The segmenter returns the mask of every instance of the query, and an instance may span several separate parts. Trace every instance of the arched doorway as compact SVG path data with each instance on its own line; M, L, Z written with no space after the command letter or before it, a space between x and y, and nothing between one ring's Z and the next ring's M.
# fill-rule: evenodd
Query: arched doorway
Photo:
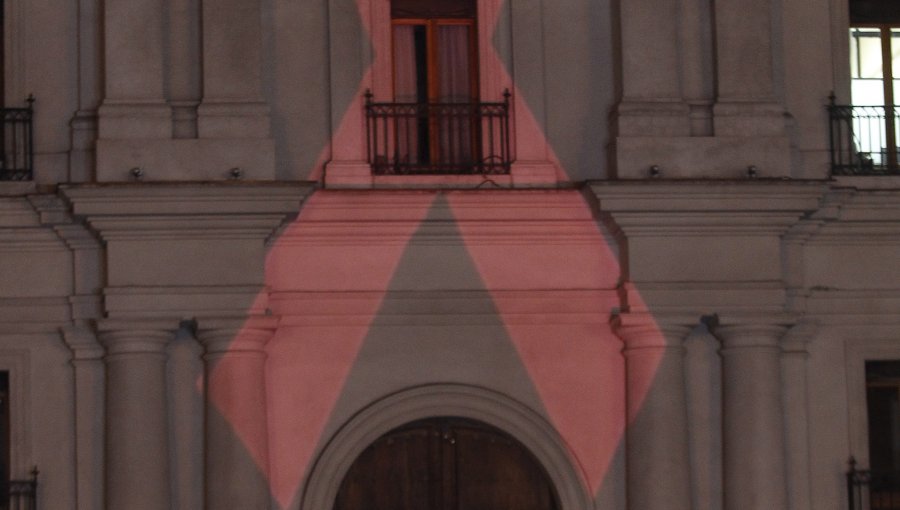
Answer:
M559 510L558 497L545 471L526 448L510 436L497 429L471 419L453 418L432 418L413 422L395 429L377 439L356 458L342 482L335 501L334 510L505 510L513 508L519 510Z

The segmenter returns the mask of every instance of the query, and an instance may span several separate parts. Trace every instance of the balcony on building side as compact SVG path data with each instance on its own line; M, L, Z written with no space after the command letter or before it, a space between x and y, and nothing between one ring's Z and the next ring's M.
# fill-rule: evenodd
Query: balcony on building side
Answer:
M36 466L31 472L31 478L27 479L7 480L0 484L0 510L37 510L37 502L38 470Z
M832 97L828 108L830 120L830 137L831 171L832 175L900 175L900 165L898 165L898 150L900 130L900 106L852 105L837 105Z
M0 169L0 181L29 181L33 179L33 106L35 99L30 95L26 101L27 106L14 108L2 108L2 129L0 129Z
M509 91L501 102L431 102L413 103L391 102L373 102L371 92L366 94L366 113L368 160L374 175L491 175L510 173L511 157L509 134Z
M846 475L848 496L848 510L900 510L900 472L886 472L858 469L855 460L851 458L850 463L850 468Z

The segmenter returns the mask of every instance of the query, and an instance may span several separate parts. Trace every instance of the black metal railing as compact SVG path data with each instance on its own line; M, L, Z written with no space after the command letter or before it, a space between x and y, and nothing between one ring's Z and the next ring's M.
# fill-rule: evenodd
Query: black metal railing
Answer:
M39 472L36 467L31 472L31 478L23 480L10 480L2 484L3 494L2 502L0 502L0 509L5 510L37 510L37 480ZM6 501L6 507L2 504Z
M898 135L900 135L900 108L896 106L874 106L836 105L833 95L829 106L830 132L831 169L833 175L900 175L900 166L898 166Z
M366 106L368 160L374 175L481 174L509 174L511 161L509 134L509 91L504 92L504 100L500 102L454 103L378 103L372 101L372 93L366 92Z
M33 130L32 126L34 97L30 95L27 100L27 106L18 108L2 108L2 129L0 129L0 181L25 181L33 179Z
M870 470L863 470L857 469L855 460L850 458L850 470L846 473L849 504L849 510L900 510L900 472L874 472Z

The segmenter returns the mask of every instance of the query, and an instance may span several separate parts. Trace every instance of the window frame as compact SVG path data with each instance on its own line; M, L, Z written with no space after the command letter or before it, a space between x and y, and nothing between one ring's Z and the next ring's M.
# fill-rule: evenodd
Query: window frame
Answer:
M900 23L851 23L848 32L850 38L854 37L851 31L862 28L877 29L881 32L879 37L881 52L882 75L881 79L884 102L884 125L886 141L893 140L892 146L886 147L887 168L898 168L898 149L900 145L897 141L895 108L897 104L894 92L894 80L900 77L895 78L893 68L892 28L900 30ZM850 67L851 99L850 104L855 104L852 97L852 86L854 71L851 66L853 55L849 55L848 63ZM860 59L857 55L857 65L860 66Z
M391 86L392 96L396 99L396 86L397 64L394 58L396 46L395 27L399 25L426 26L427 80L428 85L427 96L427 102L437 102L440 96L439 91L439 82L437 30L439 26L454 25L468 26L470 28L468 40L469 66L469 86L471 102L478 102L480 96L479 85L478 21L477 17L471 18L427 17L423 18L391 18Z

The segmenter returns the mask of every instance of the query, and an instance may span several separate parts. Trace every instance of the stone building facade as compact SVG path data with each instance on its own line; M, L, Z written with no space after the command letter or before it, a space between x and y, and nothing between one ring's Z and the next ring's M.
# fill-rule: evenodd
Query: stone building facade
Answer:
M0 375L7 377L6 466L12 479L39 467L38 508L83 510L244 509L324 510L335 508L346 475L369 445L405 424L446 417L483 425L522 446L547 480L557 510L839 510L847 507L847 460L870 468L872 362L900 361L900 177L888 152L867 153L850 139L858 171L836 171L834 154L843 146L826 106L851 103L850 9L846 0L557 0L4 0L3 93L9 108L33 94L33 165L0 185ZM4 127L4 171L19 149Z

